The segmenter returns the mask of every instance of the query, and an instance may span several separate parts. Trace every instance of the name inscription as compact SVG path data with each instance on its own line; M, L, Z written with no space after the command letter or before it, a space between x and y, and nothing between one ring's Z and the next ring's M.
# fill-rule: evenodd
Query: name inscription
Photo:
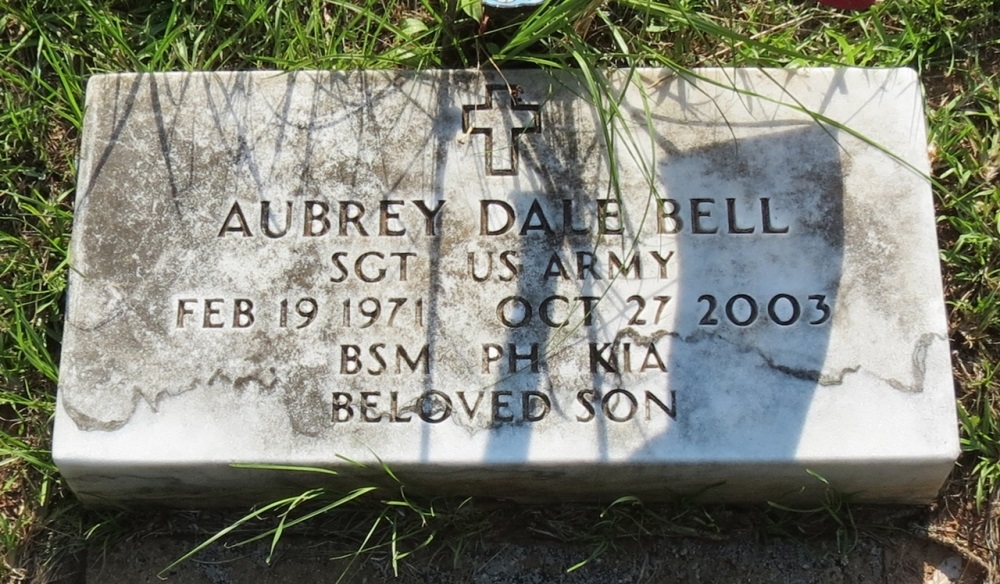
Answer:
M438 199L433 209L421 199L380 201L377 210L368 209L361 200L320 201L307 200L298 205L291 200L275 206L271 201L261 201L249 216L260 219L254 231L242 205L235 200L221 223L218 236L263 237L277 239L297 234L303 237L339 236L382 237L400 237L419 232L428 237L439 236L440 217L447 201ZM534 198L526 212L520 215L511 204L503 200L491 199L480 200L479 231L481 236L500 236L514 231L521 236L537 233L549 235L623 235L625 231L622 203L615 199L594 198L585 203L575 199L561 199L556 206ZM739 210L736 198L706 198L690 198L687 204L668 198L655 200L657 211L651 214L657 235L674 235L684 233L703 235L723 233L736 235L788 233L788 227L777 225L772 216L770 197L758 197L754 209ZM578 224L576 218L583 214L596 215L596 225Z

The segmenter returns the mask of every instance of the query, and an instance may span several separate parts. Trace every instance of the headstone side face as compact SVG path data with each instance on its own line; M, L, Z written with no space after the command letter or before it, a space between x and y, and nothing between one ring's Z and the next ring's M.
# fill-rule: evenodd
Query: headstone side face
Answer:
M233 467L234 463L336 468L344 485L384 480L383 462L417 490L535 500L598 499L633 494L653 499L693 493L729 501L821 496L823 487L809 472L867 501L926 502L936 496L958 450L948 344L927 165L920 85L911 70L796 70L703 70L690 79L657 69L609 78L623 97L617 114L593 106L580 76L539 71L335 72L156 73L96 76L88 88L53 456L70 485L85 502L153 501L177 505L250 502L311 486L318 475Z

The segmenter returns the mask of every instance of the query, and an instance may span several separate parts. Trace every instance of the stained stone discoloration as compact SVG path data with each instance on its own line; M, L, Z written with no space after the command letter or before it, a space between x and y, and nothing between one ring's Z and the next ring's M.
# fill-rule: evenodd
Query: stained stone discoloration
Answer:
M761 499L803 488L803 499L819 495L806 469L864 500L918 502L932 499L958 449L930 190L913 168L927 170L919 85L911 71L806 71L704 71L693 81L659 69L639 71L625 92L621 117L601 117L579 77L538 71L340 72L173 73L95 76L88 88L54 453L68 482L86 502L149 500L178 504L254 501L310 485L314 477L231 468L234 461L336 468L346 482L378 479L381 460L416 490L537 500L611 498L624 494L657 497L696 492L727 501ZM878 148L832 124L821 127L801 106L868 135ZM625 90L625 75L610 81Z

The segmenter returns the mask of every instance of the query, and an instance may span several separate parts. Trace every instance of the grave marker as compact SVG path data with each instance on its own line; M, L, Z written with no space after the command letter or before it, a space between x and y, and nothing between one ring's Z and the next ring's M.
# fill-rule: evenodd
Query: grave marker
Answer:
M819 497L823 487L807 470L865 501L927 502L935 496L958 452L948 341L930 191L920 85L911 70L703 70L687 79L659 69L611 77L612 87L625 91L618 116L599 113L578 76L538 71L338 72L161 73L95 76L88 89L53 455L72 489L89 504L152 501L178 505L254 502L313 485L318 475L233 468L234 462L334 467L343 486L382 478L381 459L414 490L537 500L598 499L633 494L648 498L695 493L726 501Z

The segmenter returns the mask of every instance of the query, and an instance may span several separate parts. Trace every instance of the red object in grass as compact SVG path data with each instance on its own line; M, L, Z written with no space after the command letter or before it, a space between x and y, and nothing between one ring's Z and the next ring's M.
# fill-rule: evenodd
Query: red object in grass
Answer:
M877 0L817 0L821 3L838 9L847 10L859 10L866 9L875 4Z

